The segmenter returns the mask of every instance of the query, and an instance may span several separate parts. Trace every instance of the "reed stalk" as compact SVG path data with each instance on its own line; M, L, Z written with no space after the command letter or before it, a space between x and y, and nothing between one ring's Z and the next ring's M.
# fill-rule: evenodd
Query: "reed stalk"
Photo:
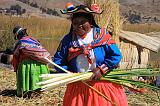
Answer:
M56 77L48 80L37 83L37 85L42 85L52 83L59 80L63 80L68 78L76 76L76 74L66 74L68 75L58 76Z
M42 78L43 80L48 79L59 77L68 75L68 73L60 73L56 74L43 74L39 77Z

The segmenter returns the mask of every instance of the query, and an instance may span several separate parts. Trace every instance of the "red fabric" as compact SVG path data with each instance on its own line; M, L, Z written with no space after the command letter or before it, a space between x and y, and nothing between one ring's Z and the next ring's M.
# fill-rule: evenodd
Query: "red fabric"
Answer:
M74 83L68 84L67 87L64 98L63 105L64 106L112 106L112 104L97 93L93 90L81 82L76 82ZM108 97L113 102L117 104L117 106L128 106L127 99L123 89L122 86L112 83L105 81L89 81L88 84L96 89L100 92Z
M17 60L16 55L13 55L13 59L11 63L13 65L14 69L15 72L17 70L18 62L18 58Z
M14 69L14 71L16 71L18 67L18 65L21 61L25 59L29 59L29 57L20 52L19 54L22 54L20 55L14 54L13 57L13 59L11 63L13 65Z
M78 48L76 48L70 47L69 49L68 58L67 56L68 61L69 61L74 58L83 53L82 49Z
M95 33L94 37L94 41L89 44L80 46L81 47L71 47L69 48L68 57L67 56L68 61L69 61L77 56L81 54L85 54L87 56L89 64L90 63L92 63L92 59L90 57L89 50L90 50L97 47L104 45L108 45L115 44L115 41L114 41L109 33L106 34L106 32L105 28L103 28L100 30L100 34L96 33ZM76 36L73 32L73 41L76 41L79 42L76 40Z

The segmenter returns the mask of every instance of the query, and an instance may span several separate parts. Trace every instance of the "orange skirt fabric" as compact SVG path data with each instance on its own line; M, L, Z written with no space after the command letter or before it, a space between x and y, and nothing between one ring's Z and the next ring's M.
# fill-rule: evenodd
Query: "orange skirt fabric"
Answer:
M65 93L63 102L63 106L114 106L113 103L117 104L115 105L118 106L128 106L127 99L123 88L121 87L123 86L117 85L117 84L106 81L89 81L86 83L93 87L107 97L109 97L107 98L113 102L111 104L111 102L107 100L96 92L90 88L80 81L79 82L71 83L67 85L67 88Z

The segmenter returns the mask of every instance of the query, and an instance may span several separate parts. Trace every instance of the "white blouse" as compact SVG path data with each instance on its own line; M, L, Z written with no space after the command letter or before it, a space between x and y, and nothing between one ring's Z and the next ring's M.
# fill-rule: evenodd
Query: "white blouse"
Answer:
M76 62L78 71L81 72L89 71L93 70L96 66L96 63L93 49L89 51L91 56L91 58L93 62L92 64L89 63L87 57L83 54L82 54L78 56L77 57ZM93 27L90 32L88 32L86 36L84 36L86 37L82 39L80 36L77 36L79 44L82 45L88 44L92 42L93 40Z

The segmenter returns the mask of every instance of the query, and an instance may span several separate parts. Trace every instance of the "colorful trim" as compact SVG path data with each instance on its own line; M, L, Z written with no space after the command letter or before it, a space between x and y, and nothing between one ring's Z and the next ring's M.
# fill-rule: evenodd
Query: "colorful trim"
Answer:
M76 13L79 12L91 13L100 14L103 12L97 4L92 4L91 7L92 8L90 8L85 5L79 5L75 7L72 3L67 3L66 5L66 9L62 10L60 10L62 14Z

